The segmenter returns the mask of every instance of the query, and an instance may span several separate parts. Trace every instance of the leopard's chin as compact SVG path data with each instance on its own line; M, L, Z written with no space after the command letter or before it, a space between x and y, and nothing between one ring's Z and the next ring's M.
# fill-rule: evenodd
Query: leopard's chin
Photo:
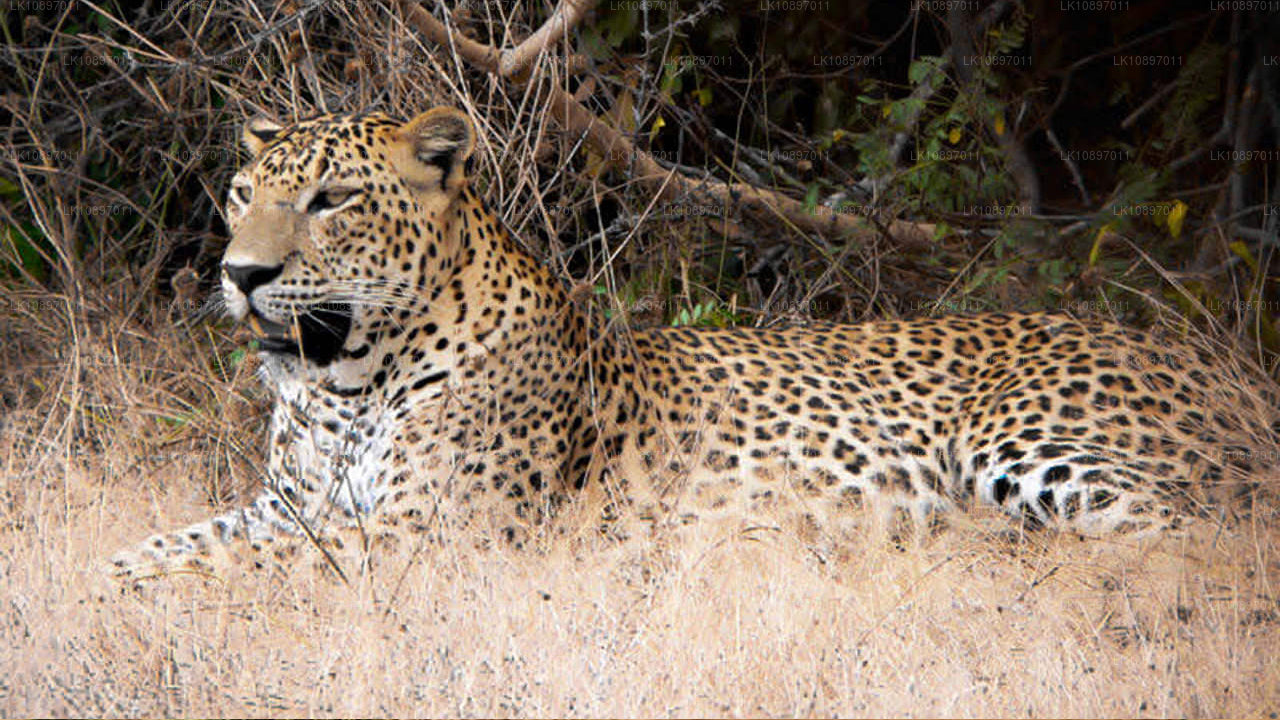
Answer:
M286 325L263 317L255 310L251 310L246 320L255 333L259 351L263 352L295 356L306 362L320 366L328 365L340 354L352 324L352 312L349 304L341 303L314 306L304 313L297 315L292 325Z

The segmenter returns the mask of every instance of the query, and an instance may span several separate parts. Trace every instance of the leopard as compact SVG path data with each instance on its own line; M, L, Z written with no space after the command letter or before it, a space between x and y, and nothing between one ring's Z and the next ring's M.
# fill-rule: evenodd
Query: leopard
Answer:
M286 572L306 547L375 556L382 544L451 541L466 529L481 543L522 544L584 507L591 527L636 526L627 533L708 522L764 523L785 513L819 526L859 516L898 518L914 527L988 506L1018 524L1094 536L1146 538L1213 521L1215 508L1262 470L1249 438L1275 425L1274 396L1268 384L1209 349L1108 320L1055 312L992 312L836 323L813 320L775 327L632 326L602 313L513 235L474 188L468 169L477 145L476 126L466 111L441 105L405 122L381 111L328 114L284 125L259 117L243 125L242 142L253 158L232 178L225 212L230 238L220 265L220 288L227 315L255 337L260 378L272 397L262 492L236 510L150 538L113 556L106 565L115 578L134 581L183 572L217 575L233 566Z

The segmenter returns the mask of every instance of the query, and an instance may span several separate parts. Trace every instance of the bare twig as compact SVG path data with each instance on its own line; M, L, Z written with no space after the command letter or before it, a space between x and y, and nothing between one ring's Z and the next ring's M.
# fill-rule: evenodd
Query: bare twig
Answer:
M1046 129L1046 134L1047 138L1071 174L1073 183L1079 192L1082 201L1086 206L1090 202L1088 192L1084 185L1083 178L1077 166L1071 159L1051 127Z
M1156 92L1125 118L1119 126L1123 129L1128 129L1143 115L1178 87L1178 82L1169 82Z

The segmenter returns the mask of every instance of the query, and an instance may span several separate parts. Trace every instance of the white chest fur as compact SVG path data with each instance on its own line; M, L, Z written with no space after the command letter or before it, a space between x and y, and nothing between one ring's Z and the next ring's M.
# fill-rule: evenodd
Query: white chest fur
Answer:
M264 364L264 378L278 394L271 421L269 482L275 492L292 503L307 523L353 522L356 514L366 515L375 510L388 490L394 450L393 443L399 424L393 413L375 399L364 397L343 397L319 388L312 378L302 378L290 373L277 359Z

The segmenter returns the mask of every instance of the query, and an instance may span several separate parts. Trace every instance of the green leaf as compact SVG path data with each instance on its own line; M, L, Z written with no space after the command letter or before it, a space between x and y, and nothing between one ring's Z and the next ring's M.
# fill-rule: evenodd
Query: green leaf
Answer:
M23 224L23 226L7 226L0 242L0 266L6 269L8 275L17 276L23 271L37 281L43 283L48 279L49 269L41 250L51 251L52 247L40 232L39 228L32 224Z
M820 194L820 189L817 183L811 183L808 188L803 202L803 206L806 212L812 212L817 206Z
M942 58L935 56L923 56L909 64L908 79L911 84L916 85L922 84L927 80L934 84L941 74Z

